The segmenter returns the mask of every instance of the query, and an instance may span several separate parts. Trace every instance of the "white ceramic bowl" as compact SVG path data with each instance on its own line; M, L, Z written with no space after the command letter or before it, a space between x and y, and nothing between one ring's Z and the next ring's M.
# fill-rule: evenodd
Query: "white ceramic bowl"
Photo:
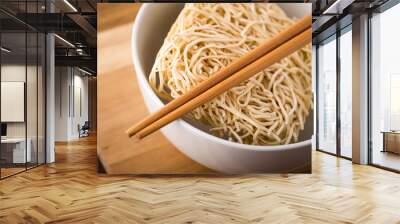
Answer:
M260 146L248 145L231 142L221 138L216 137L206 132L200 130L187 122L180 119L173 122L161 129L162 133L183 153L197 162L217 171L234 174L245 173L266 173L287 172L311 162L311 138L313 129L312 120L312 116L310 115L305 129L301 134L305 140L292 144L276 146ZM153 91L148 82L147 77L153 65L157 53L160 48L167 33L184 5L176 3L169 4L145 3L140 9L138 13L133 27L132 42L132 55L137 77L142 95L149 111L153 112L161 108L164 104ZM280 5L289 16L299 18L311 12L311 4L307 4L281 3Z

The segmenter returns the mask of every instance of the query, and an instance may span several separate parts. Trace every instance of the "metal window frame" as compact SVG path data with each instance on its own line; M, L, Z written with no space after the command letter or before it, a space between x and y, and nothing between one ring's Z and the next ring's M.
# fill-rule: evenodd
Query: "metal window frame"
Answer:
M350 31L349 27L353 24L351 23L341 29L338 25L335 33L316 44L316 80L316 125L316 151L322 152L331 155L339 157L348 160L352 161L352 158L342 155L341 144L341 129L342 129L341 125L340 108L341 100L340 93L341 69L340 46L340 41L341 36ZM336 84L335 82L336 88L336 152L334 153L328 151L320 148L319 147L319 113L319 79L320 74L319 73L319 51L318 51L320 43L325 42L325 41L329 42L332 41L336 41L336 61L335 59L336 67Z
M341 38L341 30L337 30L339 29L337 27L336 34L336 153L340 158L341 156L341 112L340 108L341 102L341 91L340 87L341 83L341 60L340 56L341 52L340 51L341 41L340 36Z
M7 178L27 171L28 170L38 167L46 163L47 159L47 140L46 142L47 134L47 116L46 109L44 111L44 121L42 121L44 124L44 137L43 135L44 143L44 150L41 150L44 152L43 159L44 159L43 163L39 163L39 110L39 84L38 80L39 70L38 68L39 64L39 33L43 33L39 31L25 23L24 22L25 30L20 33L25 33L25 73L24 96L24 109L25 131L25 169L8 175L6 176L2 176L2 169L0 166L0 180L3 180ZM36 45L37 43L36 50L36 103L37 104L36 111L36 138L37 142L36 163L32 166L28 166L27 157L27 146L28 148L27 139L27 130L28 126L27 111L27 92L28 54L28 29L36 33ZM43 55L45 67L42 70L42 74L44 80L46 80L47 74L47 62L46 58L47 52L47 41L46 37L47 33L44 33L43 40L45 50L41 52L45 55ZM47 82L44 82L44 93L43 106L47 109ZM1 81L1 77L2 57L0 53L0 83ZM37 5L35 6L38 12L38 8L39 0L36 0ZM0 46L2 39L2 33L0 30ZM29 1L25 0L25 12L27 8L26 3ZM11 15L8 15L13 18L19 21L19 20ZM0 10L4 13L8 14L5 10ZM1 143L0 145L0 157L1 155ZM0 92L0 101L1 99L1 90ZM0 116L0 124L1 122L1 114ZM1 105L0 108L1 111Z
M371 77L372 79L372 34L371 21L373 13L382 13L400 3L400 0L389 0L377 8L375 8L367 11L368 15L368 19L367 44L368 48L367 61L367 77L368 87L367 85L368 93L367 97L368 99L368 112L368 122L367 126L368 136L368 153L367 164L374 167L397 173L400 173L400 170L399 170L373 163L372 135L372 92ZM320 42L322 42L332 37L330 36L316 44L316 85L316 142L316 150L327 154L346 159L351 160L353 159L342 155L341 154L341 148L338 142L340 143L340 133L341 129L340 122L340 117L338 118L338 114L340 116L340 102L340 94L337 94L337 111L337 120L336 118L337 125L337 136L336 147L337 145L336 154L332 153L319 148L319 121L318 123L319 115L319 104L318 100L319 92L318 94L319 82L319 55L318 50ZM337 75L336 85L340 85L340 67L336 72L339 77ZM340 44L340 36L345 33L341 33L338 36L336 32L336 38L337 49ZM336 52L338 58L340 63L340 50ZM340 30L341 31L345 30L347 26ZM340 91L340 87L336 89ZM338 131L339 126L339 133ZM337 66L338 69L338 63Z

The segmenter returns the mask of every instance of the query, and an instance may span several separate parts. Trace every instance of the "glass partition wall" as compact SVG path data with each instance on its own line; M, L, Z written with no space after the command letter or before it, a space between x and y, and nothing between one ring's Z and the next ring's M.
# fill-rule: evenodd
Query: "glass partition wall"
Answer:
M7 20L13 23L12 30L0 22L0 39L1 55L0 60L1 102L0 109L1 133L0 156L0 177L1 179L37 166L41 164L45 163L45 59L45 34L38 31L26 24L17 21L10 15L0 12L1 19L7 18ZM20 8L27 12L35 12L31 10L38 10L37 2L30 2L28 6L22 1L18 3Z
M357 33L358 38L368 39L367 75L368 79L368 105L368 164L400 173L400 99L400 65L398 57L400 33L396 28L400 19L400 3L395 0L389 0L378 7L364 12L368 14L368 32L363 34ZM336 35L316 44L316 85L318 90L316 100L317 137L316 145L317 150L326 152L352 160L352 62L352 28L350 24L345 28L336 32ZM359 39L353 41L361 41Z
M20 32L6 33L2 32L1 37L2 54L1 59L1 108L1 142L0 146L1 154L1 177L8 176L26 170L26 158L31 158L29 149L27 154L26 148L30 146L26 140L26 112L25 108L26 90L26 32ZM28 159L27 162L31 161Z
M352 157L352 147L351 149L352 135L352 68L351 66L352 62L352 42L351 25L339 31L334 35L328 38L317 45L317 57L316 61L317 65L317 84L316 82L318 94L316 102L317 136L316 146L318 150L349 159Z
M352 38L351 25L341 31L340 42L340 50L339 48L340 55L339 59L340 75L340 92L339 90L340 98L340 106L339 108L340 114L339 118L340 122L340 155L348 158L352 158Z
M336 35L319 44L318 49L318 99L317 103L318 111L318 149L324 151L335 154L336 152L336 135L337 131L336 126L336 77L337 79L336 70Z
M400 50L399 40L400 34L396 28L400 19L400 4L398 4L382 12L378 12L373 14L370 20L371 24L370 29L371 40L370 53L371 57L370 88L370 105L369 116L370 124L369 128L370 142L369 162L374 165L393 170L400 171L400 70L400 66L398 54Z

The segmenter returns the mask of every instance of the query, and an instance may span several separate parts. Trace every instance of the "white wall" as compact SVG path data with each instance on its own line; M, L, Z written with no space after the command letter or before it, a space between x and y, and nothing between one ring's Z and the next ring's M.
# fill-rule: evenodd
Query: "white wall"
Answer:
M26 73L25 69L25 64L23 65L14 64L14 65L10 64L8 65L2 65L1 68L1 81L18 81L25 82L25 73ZM10 122L12 123L7 123L7 137L25 137L25 123L23 122ZM33 69L31 68L33 67L27 67L28 71ZM2 110L6 108L1 108Z
M79 138L78 125L83 125L88 119L88 78L81 72L75 68L69 67L56 67L56 77L55 84L56 88L55 95L55 141L70 141ZM79 106L81 106L81 111L80 113Z
M77 128L78 124L83 125L85 121L88 121L88 78L86 77L81 76L81 72L77 76L75 72L74 79L74 94L73 98L75 101L74 103L73 114L71 135L72 135L74 139L79 137L78 129ZM81 109L81 111L78 110Z
M56 67L55 70L55 141L68 141L69 125L68 123L69 119L69 106L68 102L69 100L69 87L70 81L69 68L65 67Z
M36 158L38 158L40 163L44 163L44 136L45 132L44 127L45 123L44 118L44 79L43 81L44 75L41 67L32 66L28 65L27 67L23 64L3 64L1 67L1 82L10 82L14 81L23 82L26 84L26 108L22 108L22 110L26 110L27 120L23 122L7 122L7 138L25 138L25 134L29 140L30 138L30 146L32 153L33 162L36 162ZM1 110L6 110L9 108L1 108ZM37 152L40 155L37 157ZM7 97L6 95L1 97Z
M26 82L25 78L26 74L26 69L27 69L28 87L27 88L27 107L29 107L27 115L28 124L28 128L34 126L28 123L32 122L36 123L34 129L36 130L36 124L37 117L36 113L32 113L32 111L36 111L37 104L36 93L36 78L31 77L31 75L36 76L36 67L32 66L27 66L27 68L23 65L13 64L6 64L1 66L1 81L6 81L4 82L11 81ZM25 137L25 122L7 122L7 137ZM30 132L28 129L28 138ZM0 109L4 110L7 108L2 108Z

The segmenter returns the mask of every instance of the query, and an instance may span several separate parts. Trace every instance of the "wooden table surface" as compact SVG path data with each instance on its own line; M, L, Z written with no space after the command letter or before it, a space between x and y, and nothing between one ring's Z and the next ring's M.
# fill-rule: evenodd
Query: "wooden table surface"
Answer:
M139 142L129 139L125 131L132 125L147 115L148 111L141 96L134 72L131 55L131 31L135 16L140 6L136 3L122 4L111 4L103 3L97 5L98 9L98 98L98 142L97 147L98 155L107 173L114 174L168 174L177 173L181 174L206 173L214 172L190 159L177 150L159 131Z

